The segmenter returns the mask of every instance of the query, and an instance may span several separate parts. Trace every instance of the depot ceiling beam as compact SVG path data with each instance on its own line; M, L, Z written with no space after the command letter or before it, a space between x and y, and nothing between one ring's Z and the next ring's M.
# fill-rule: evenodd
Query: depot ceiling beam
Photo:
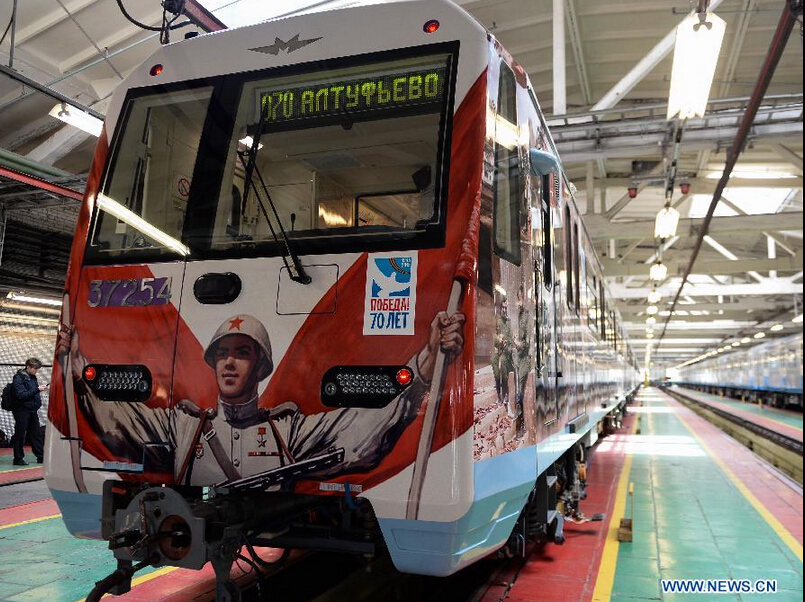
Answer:
M741 274L750 271L764 272L769 271L787 271L796 272L803 269L803 253L801 249L793 256L770 259L743 259L736 261L727 260L699 261L695 264L693 274L709 274L724 275ZM610 277L648 276L648 269L644 263L633 264L621 263L615 260L604 259L601 261L605 276ZM682 275L685 268L685 263L678 261L664 261L670 276Z
M57 184L51 183L36 177L0 166L0 176L8 178L24 184L36 187L46 191L55 193L59 195L79 201L83 201L83 192L71 189Z
M676 37L676 26L659 42L617 83L593 106L591 110L602 110L612 108L619 102L649 73L663 60L668 56L673 49ZM708 10L713 11L721 4L723 0L711 0Z
M803 187L803 177L790 177L769 179L757 178L748 178L732 177L729 183L729 188L763 188L786 189ZM690 194L712 194L719 180L711 178L683 178L692 185ZM636 180L626 177L609 177L605 178L595 178L596 187L627 188ZM635 178L639 184L645 183L646 187L662 187L665 183L661 177L654 178L649 175Z
M711 322L714 320L723 320L742 321L751 320L755 321L759 319L759 313L746 311L732 310L721 314L717 314L710 312L706 315L679 315L675 313L674 320L680 320L692 323L705 322ZM645 329L645 316L640 316L636 314L622 314L625 320L632 319L635 324L639 323L635 319L644 318L639 324ZM773 313L767 314L771 317Z
M116 29L107 36L97 41L97 45L102 48L113 48L123 43L139 34L146 33L143 29L133 24L127 22L127 26ZM90 45L77 52L64 58L58 65L60 72L65 73L74 69L83 63L97 56L101 56L105 59L111 58L106 55L99 55L94 46ZM143 18L141 22L148 25L154 25L161 23L162 15L162 9L151 13Z
M756 8L757 0L742 0L742 5L736 17L737 22L734 26L734 33L730 50L726 57L727 62L721 78L723 82L720 87L718 96L723 97L728 95L735 73L740 62L743 45L749 26L753 12Z
M661 148L666 139L665 133L657 132L651 134L624 134L597 140L592 137L574 140L556 140L556 147L564 163L581 163L590 160L618 158L632 159L637 155L657 156L661 154ZM708 150L717 152L736 135L738 128L734 126L714 127L707 129L689 130L681 143L682 152L690 152L700 150ZM755 142L784 138L792 140L801 140L803 131L803 121L788 120L783 122L754 125L748 139ZM550 84L536 89L550 90Z
M803 215L801 211L772 214L759 214L755 215L715 217L711 220L709 233L715 236L721 233L752 232L803 230ZM655 219L610 222L600 215L590 215L585 220L587 228L595 242L607 239L632 240L643 238L654 239ZM681 237L697 236L704 222L702 218L682 218L679 223L677 235Z
M587 71L580 31L579 22L577 14L575 0L566 0L566 4L567 10L566 15L571 47L578 74L583 101L586 106L592 104L592 96L589 79Z
M758 297L752 297L739 299L731 302L727 299L722 303L698 302L688 305L681 305L678 309L687 311L691 310L708 311L712 313L716 313L720 311L726 312L759 312L774 311L778 312L790 310L792 305L790 300L784 303ZM640 313L645 314L645 303L641 301L634 305L624 304L619 304L619 310L623 315ZM664 303L661 308L664 312L669 310L670 304Z
M803 173L803 158L789 148L779 143L770 143L766 145L779 156L797 170L801 176Z
M61 8L48 12L31 23L22 28L18 29L16 37L16 44L20 45L45 32L49 29L68 19L68 16ZM71 2L64 2L65 6L70 12L74 14L98 2L98 0L74 0Z
M695 298L700 297L716 297L720 295L727 296L758 296L791 295L802 294L802 285L786 279L779 278L761 283L735 284L700 284L694 285L686 283L682 294ZM616 284L610 283L609 287L613 298L620 299L645 299L647 290L641 287L629 288ZM664 297L672 298L679 287L667 284L657 289Z
M61 102L67 103L99 119L103 120L104 116L100 113L61 93L37 82L18 72L3 65L0 65L0 72L10 78L32 88Z

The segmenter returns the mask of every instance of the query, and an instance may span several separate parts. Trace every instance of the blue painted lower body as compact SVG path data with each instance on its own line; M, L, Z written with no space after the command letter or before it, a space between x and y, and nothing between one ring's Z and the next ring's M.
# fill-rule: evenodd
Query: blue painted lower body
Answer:
M93 494L73 492L51 489L51 493L59 508L65 525L70 533L76 537L91 539L102 539L101 532L102 496Z
M378 519L386 543L396 568L403 572L439 576L449 575L503 546L508 539L535 483L537 476L586 435L608 414L626 401L622 398L612 400L602 407L588 413L590 419L583 429L574 433L560 432L532 446L474 463L474 499L468 512L458 520L446 522L396 519ZM629 392L630 397L636 389Z
M469 511L458 520L449 522L390 519L378 519L382 533L396 568L402 572L440 576L450 575L481 557L498 549L506 542L535 483L536 475L536 447L532 446L477 462L474 466L474 499Z

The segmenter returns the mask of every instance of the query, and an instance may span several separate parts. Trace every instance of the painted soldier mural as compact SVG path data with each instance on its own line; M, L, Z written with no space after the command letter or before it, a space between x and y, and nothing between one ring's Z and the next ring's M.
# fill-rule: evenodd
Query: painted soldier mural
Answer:
M226 319L213 335L204 352L204 360L214 372L218 390L217 407L206 409L196 400L183 399L168 409L148 407L142 404L101 401L81 379L83 368L87 363L80 350L78 333L60 332L57 353L69 349L72 356L72 370L80 411L113 454L146 464L152 469L172 471L176 483L204 485L230 483L293 465L293 476L313 474L319 478L373 468L390 452L406 428L415 418L433 375L436 357L440 347L451 360L462 353L464 315L440 313L432 321L428 343L407 363L414 376L412 383L387 406L368 412L364 409L347 408L307 415L301 412L292 400L268 408L259 405L258 384L270 376L274 368L269 334L263 324L253 316L242 314ZM289 487L293 482L280 471L265 483ZM167 443L169 448L144 445L147 441Z
M518 313L517 334L515 341L515 365L516 381L515 404L515 419L518 437L522 436L524 427L524 398L526 391L528 376L532 366L531 349L531 334L530 313L525 303L523 286L521 284L517 293L517 309Z
M508 374L514 370L513 355L514 344L510 319L508 313L508 303L504 297L500 303L496 324L493 352L491 359L497 393L498 403L506 405L510 417L514 417L514 413L510 405L509 378Z

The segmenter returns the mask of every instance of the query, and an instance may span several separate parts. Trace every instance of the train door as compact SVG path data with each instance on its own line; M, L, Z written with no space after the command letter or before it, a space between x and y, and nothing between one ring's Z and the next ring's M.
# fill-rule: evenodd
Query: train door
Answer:
M535 381L538 417L541 425L548 426L557 421L556 355L556 337L554 299L553 231L550 206L551 176L532 177L532 244L535 290L536 318L535 346L536 374Z
M566 302L571 291L570 282L570 275L567 270L565 240L565 231L568 225L563 212L561 174L554 173L550 176L551 184L549 195L551 227L552 232L551 243L553 258L553 300L554 314L553 318L554 346L554 361L550 372L555 390L557 413L557 419L567 412L568 395L565 378L567 349L564 331L568 314Z

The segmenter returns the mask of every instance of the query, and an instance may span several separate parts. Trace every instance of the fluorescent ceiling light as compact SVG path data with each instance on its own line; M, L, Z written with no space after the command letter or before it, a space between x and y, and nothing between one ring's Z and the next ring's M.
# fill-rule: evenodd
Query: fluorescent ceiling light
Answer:
M49 115L58 119L70 125L78 128L96 137L100 136L103 126L103 121L81 110L66 103L59 103L52 108Z
M655 222L655 238L666 239L675 237L680 216L678 211L672 207L666 206L657 214Z
M793 323L802 323L803 321L803 314L800 314L795 317L792 320Z
M28 296L12 292L8 292L7 298L19 302L23 302L47 305L58 307L62 307L62 301L55 299Z
M650 304L656 304L660 302L662 298L662 297L661 293L655 290L652 290L649 294L647 299Z
M748 337L743 337L740 342L743 344L747 344L751 342L751 339Z
M250 149L254 146L254 140L252 136L247 136L239 140L239 143L245 146ZM261 150L264 146L261 142L258 146L258 150Z
M190 249L178 240L159 229L116 201L103 194L99 194L97 198L100 208L120 220L131 226L153 240L178 253L185 256L190 254Z
M649 315L656 315L658 312L658 307L655 305L651 305L647 307L646 312Z
M650 324L651 325L656 324L656 318L652 316L651 316L646 319L646 324Z
M681 119L704 116L726 27L725 21L713 13L706 13L703 24L698 14L694 13L685 18L677 28L667 116L669 120L677 116Z
M770 329L771 332L778 332L783 330L784 328L785 327L781 324L774 324Z
M662 281L666 278L668 270L666 266L659 260L651 266L650 271L650 277L653 281L658 282Z
M759 332L754 335L755 340L756 339L761 339L766 337L765 333L761 332Z

